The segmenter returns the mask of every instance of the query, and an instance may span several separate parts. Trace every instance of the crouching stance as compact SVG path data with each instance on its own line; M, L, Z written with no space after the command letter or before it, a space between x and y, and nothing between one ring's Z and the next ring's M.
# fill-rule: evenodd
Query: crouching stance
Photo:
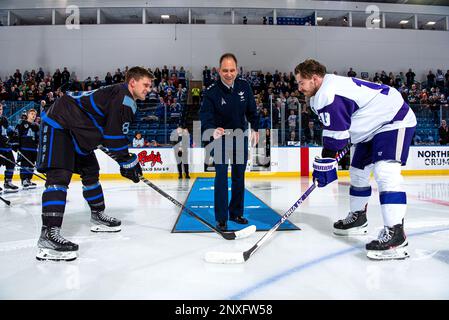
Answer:
M337 179L335 156L350 140L355 146L350 168L350 211L347 217L336 222L333 227L335 234L344 236L363 235L367 234L368 222L366 213L368 200L371 194L369 179L372 170L379 189L380 202L384 225L377 239L366 245L367 256L372 259L403 259L408 257L407 248L408 244L404 230L404 219L406 211L406 194L402 187L401 166L405 165L416 124L415 114L404 101L400 93L394 88L354 78L326 74L326 68L315 60L307 60L296 67L295 72L299 90L309 97L312 110L317 114L323 125L323 147L322 158L315 159L313 177L321 188Z
M102 187L99 181L99 165L94 152L98 145L105 146L120 166L120 173L137 184L142 173L137 156L128 152L126 134L136 111L135 99L144 99L150 88L153 76L143 68L135 67L128 70L125 83L105 87L89 92L69 93L58 99L47 111L42 113L42 120L38 159L38 170L47 174L45 189L42 196L42 227L38 245L37 260L73 260L77 258L78 245L64 238L60 233L66 204L67 191L73 173L80 175L83 187L83 195L90 208L91 214L91 232L117 232L121 230L121 221L105 214L105 205Z

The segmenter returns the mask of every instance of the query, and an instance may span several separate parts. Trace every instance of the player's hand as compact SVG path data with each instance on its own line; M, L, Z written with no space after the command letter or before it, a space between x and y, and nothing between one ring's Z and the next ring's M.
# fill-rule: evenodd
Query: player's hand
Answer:
M214 139L218 139L225 134L225 132L224 128L219 127L214 130L213 137Z
M139 182L142 175L142 170L137 157L135 154L130 154L130 159L127 161L123 163L119 163L120 167L120 172L122 176L131 180L135 183Z
M316 157L313 163L313 168L314 170L312 175L314 182L318 182L318 187L324 187L330 183L338 179L337 172L337 161L333 158L326 158Z

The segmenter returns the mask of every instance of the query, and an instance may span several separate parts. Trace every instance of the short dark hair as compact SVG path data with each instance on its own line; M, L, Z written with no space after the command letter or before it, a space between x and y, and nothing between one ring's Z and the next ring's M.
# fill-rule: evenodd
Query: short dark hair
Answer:
M144 77L146 77L152 80L155 78L153 74L143 67L136 66L131 68L126 72L125 78L125 82L128 83L129 83L130 80L133 79L137 81Z
M226 53L221 56L219 62L221 67L221 65L223 60L226 59L233 59L237 66L237 64L238 64L236 56L232 53Z
M299 74L303 78L308 79L312 78L313 75L317 75L321 77L324 77L326 73L326 67L317 61L312 59L308 59L303 62L297 65L295 69L295 74Z

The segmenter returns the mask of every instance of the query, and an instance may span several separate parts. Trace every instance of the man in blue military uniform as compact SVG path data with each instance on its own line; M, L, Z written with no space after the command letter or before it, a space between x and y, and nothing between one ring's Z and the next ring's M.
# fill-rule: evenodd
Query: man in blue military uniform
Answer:
M227 230L227 219L240 224L247 224L248 220L243 217L244 209L244 176L248 154L248 139L245 133L248 127L247 122L251 122L251 142L258 142L258 131L259 119L254 96L249 83L241 79L237 79L238 70L236 57L231 53L226 53L220 57L220 67L219 71L220 79L210 86L205 93L200 112L202 131L208 131L214 140L212 144L214 153L216 175L214 185L214 204L217 227L221 230ZM227 176L229 159L231 163L232 185L232 197L228 206L228 183Z

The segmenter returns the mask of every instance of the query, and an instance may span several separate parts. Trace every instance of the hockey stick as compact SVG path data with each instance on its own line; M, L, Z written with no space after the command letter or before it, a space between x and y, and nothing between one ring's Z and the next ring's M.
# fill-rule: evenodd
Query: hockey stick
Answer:
M22 157L35 169L37 169L35 165L36 164L34 164L22 153L18 150L17 149L17 153ZM43 175L46 179L46 176L43 172Z
M298 207L312 192L316 187L316 182L314 181L313 183L295 203L287 211L275 225L260 239L251 248L246 251L242 252L207 252L205 256L205 261L210 263L233 264L243 263L249 259L273 234L280 226L286 220L290 217L290 216ZM349 143L336 157L337 163L350 149L351 145Z
M0 196L0 200L4 202L6 205L11 206L11 202L8 200L7 200Z
M237 231L223 231L219 230L207 221L202 218L196 214L191 210L162 190L143 176L140 176L140 180L160 194L167 199L180 208L185 211L194 218L202 223L227 240L232 240L236 239L245 238L256 232L256 228L253 224L241 230ZM108 149L102 146L97 147L104 152L109 156L114 159L108 150Z
M2 155L0 155L0 158L2 158L11 163L20 168L24 168L21 166L17 163L13 161L12 161L9 159ZM46 178L43 177L33 172L32 174L45 181L46 181Z

